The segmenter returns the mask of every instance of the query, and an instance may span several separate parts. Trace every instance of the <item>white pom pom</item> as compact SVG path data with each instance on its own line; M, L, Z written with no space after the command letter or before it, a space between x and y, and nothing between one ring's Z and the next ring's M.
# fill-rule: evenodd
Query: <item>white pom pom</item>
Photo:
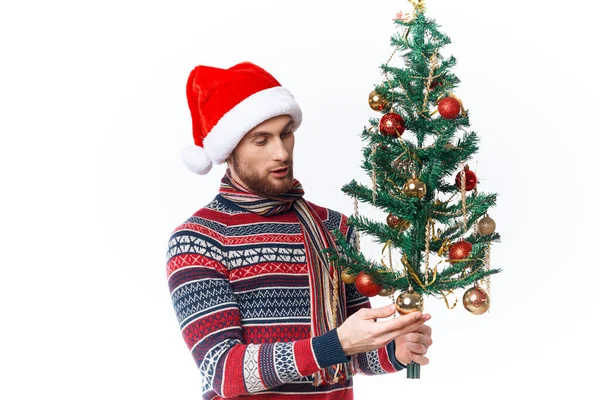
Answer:
M207 174L211 169L213 164L211 160L207 155L204 149L199 146L193 145L187 147L182 150L181 155L184 163L187 168L192 172L196 174L203 175Z

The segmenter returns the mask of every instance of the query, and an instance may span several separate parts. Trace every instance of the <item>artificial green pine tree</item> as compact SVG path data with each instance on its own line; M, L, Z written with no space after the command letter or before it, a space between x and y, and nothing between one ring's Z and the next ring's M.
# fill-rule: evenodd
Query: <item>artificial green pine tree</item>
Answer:
M348 243L338 231L339 254L330 253L330 257L343 271L342 278L347 284L354 283L358 291L368 296L398 294L395 301L400 314L421 310L424 296L430 295L445 300L448 306L448 295L457 289L471 287L462 298L465 308L474 314L481 314L489 308L489 277L500 270L491 268L489 261L490 244L501 239L495 231L495 223L487 214L489 208L495 205L497 194L479 191L477 177L467 163L478 150L478 135L469 128L469 113L453 92L461 81L451 72L456 63L455 57L444 58L441 51L450 41L433 19L427 18L423 1L409 0L414 6L413 13L404 17L398 14L395 22L400 30L391 37L392 56L381 68L383 80L375 86L369 97L370 107L380 113L380 118L371 118L361 135L364 143L362 167L372 181L368 186L353 180L342 188L343 192L355 199L355 213L348 222L356 232L368 235L383 246L382 259L378 261L369 260L361 253L358 233L354 243ZM370 204L389 215L384 223L358 214L358 202ZM406 371L409 378L420 378L419 364L411 363ZM396 53L404 60L402 67L391 66L390 62ZM392 260L392 252L399 253L396 265Z

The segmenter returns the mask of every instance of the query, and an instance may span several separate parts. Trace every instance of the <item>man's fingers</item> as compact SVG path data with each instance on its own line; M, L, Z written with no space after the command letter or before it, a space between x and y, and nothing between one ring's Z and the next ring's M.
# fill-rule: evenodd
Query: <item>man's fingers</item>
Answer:
M384 345L386 345L390 342L394 340L399 336L396 331L389 331L391 332L387 332L381 335L380 339L383 344L381 347Z
M409 333L413 332L421 326L425 321L421 319L418 320L398 330L398 336L403 335L409 334Z
M420 365L426 365L429 363L429 359L427 357L412 353L410 353L410 359L414 362Z
M386 343L397 338L397 337L406 335L418 329L429 317L428 315L417 316L415 312L415 316L411 314L395 318L391 320L379 322L376 326L380 328L383 327L385 328L378 331L380 336ZM402 318L405 319L402 321L396 321ZM388 324L392 322L395 324Z
M388 317L394 314L396 309L394 304L383 307L377 308L370 309L372 308L363 308L359 310L364 318L365 319L383 318Z
M425 322L430 319L430 314L423 314L419 312L415 312L405 315L401 316L385 321L379 323L380 325L379 327L384 331L395 331L397 335L404 334L414 331L416 329Z
M428 331L422 328L426 327L426 325L422 325L418 327L414 331L406 335L405 339L407 343L419 343L424 345L428 347L432 345L432 339L429 333L419 333L419 331ZM431 330L429 327L429 331Z
M423 324L424 325L420 325L415 331L415 332L431 336L432 331L430 326Z
M412 353L419 355L425 355L427 352L427 347L422 343L410 342L406 342L405 347Z

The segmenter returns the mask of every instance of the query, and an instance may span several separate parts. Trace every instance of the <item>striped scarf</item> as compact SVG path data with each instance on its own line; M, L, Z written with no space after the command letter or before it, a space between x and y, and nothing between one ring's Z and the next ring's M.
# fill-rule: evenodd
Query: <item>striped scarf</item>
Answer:
M221 181L220 194L225 198L240 207L248 211L265 216L275 215L293 209L301 224L308 268L311 300L311 336L320 336L342 324L346 317L345 306L345 294L338 268L329 262L323 250L328 249L336 249L335 241L319 217L303 197L304 193L302 186L298 180L294 180L294 185L289 191L277 197L267 197L256 194L245 189L235 181L228 170ZM341 378L349 376L347 364L338 364L321 370L314 375L314 385L337 382Z

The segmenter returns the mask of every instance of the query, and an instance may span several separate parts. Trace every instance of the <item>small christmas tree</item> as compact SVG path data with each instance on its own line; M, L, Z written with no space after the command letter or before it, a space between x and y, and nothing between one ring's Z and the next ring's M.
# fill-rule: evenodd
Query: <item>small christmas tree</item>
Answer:
M478 135L469 129L469 114L458 97L453 92L461 81L451 72L456 63L455 57L443 58L441 51L451 40L439 30L435 21L426 17L423 1L409 0L415 7L410 15L397 14L395 21L400 30L390 38L394 51L388 62L380 66L384 80L375 86L369 97L369 106L380 114L380 118L371 118L361 135L365 143L362 167L373 182L365 186L354 180L344 186L342 191L355 199L355 212L348 222L357 233L351 244L338 232L339 253L329 255L342 270L342 278L346 284L355 284L358 291L367 296L394 296L399 314L423 310L423 296L430 295L445 300L447 306L452 309L447 296L460 288L468 288L463 297L463 306L476 316L489 310L490 275L501 271L490 267L490 246L501 239L495 231L495 223L488 215L488 209L496 204L496 194L479 191L477 176L467 163L478 150ZM368 260L360 251L359 233L368 235L383 246L381 261ZM374 206L388 214L385 223L359 215L358 201ZM409 378L420 378L419 364L411 363L406 371ZM402 68L389 65L397 52L405 62ZM395 252L399 253L396 264L392 258Z

